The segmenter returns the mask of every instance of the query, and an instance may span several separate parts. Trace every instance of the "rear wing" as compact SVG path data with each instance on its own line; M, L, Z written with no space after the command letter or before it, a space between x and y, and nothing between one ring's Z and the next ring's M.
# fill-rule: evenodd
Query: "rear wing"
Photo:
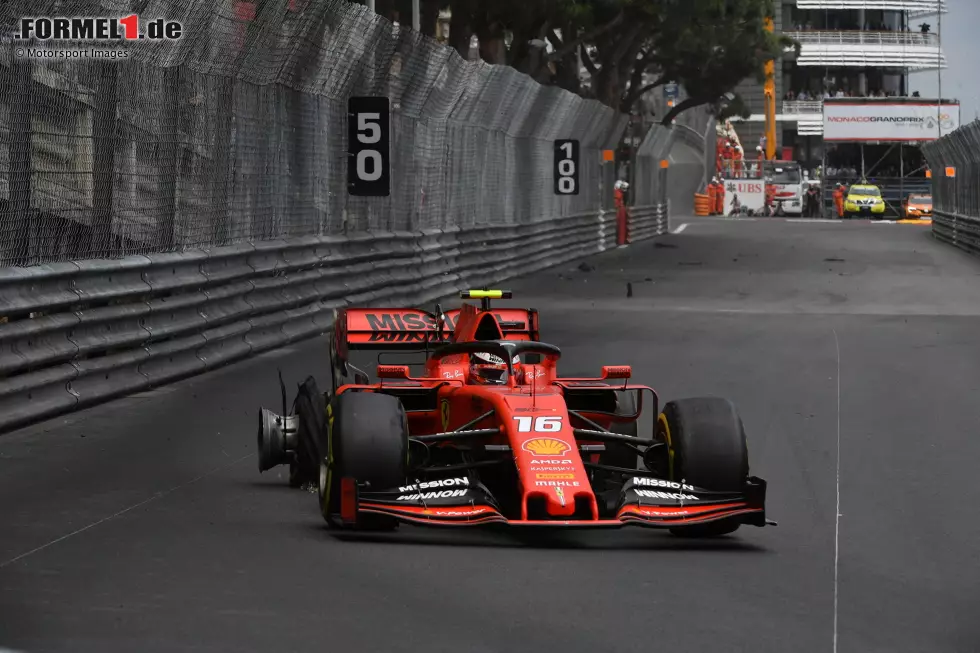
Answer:
M444 344L452 341L452 334L459 320L461 309L445 311L441 322L435 314L420 309L408 308L345 308L338 311L335 323L337 345L340 351L368 349L418 349L430 344ZM539 340L538 315L536 309L496 308L490 311L496 320L505 340Z

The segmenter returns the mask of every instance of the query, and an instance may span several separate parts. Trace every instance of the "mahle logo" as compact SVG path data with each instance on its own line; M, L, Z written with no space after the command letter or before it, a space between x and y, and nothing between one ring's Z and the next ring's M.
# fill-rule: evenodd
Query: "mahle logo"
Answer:
M160 18L142 22L145 29L141 29L141 21L138 15L134 14L120 18L94 17L26 17L20 19L20 31L15 37L22 40L35 39L41 41L104 41L145 39L156 40L175 40L181 38L183 29L181 23Z

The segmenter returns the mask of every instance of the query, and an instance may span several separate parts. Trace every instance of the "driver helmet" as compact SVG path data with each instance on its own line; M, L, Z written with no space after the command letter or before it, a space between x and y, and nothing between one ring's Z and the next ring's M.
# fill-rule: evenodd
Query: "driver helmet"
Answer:
M482 352L478 352L471 355L470 368L470 380L475 383L485 385L503 385L506 381L507 366L505 360L493 354ZM512 362L516 377L519 373L520 356L515 356Z

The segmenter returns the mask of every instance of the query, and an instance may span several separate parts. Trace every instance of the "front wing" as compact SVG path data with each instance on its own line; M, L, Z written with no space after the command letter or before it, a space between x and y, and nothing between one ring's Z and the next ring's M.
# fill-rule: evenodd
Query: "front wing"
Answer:
M356 524L358 515L386 515L407 523L435 526L471 526L497 524L513 526L577 528L618 528L631 525L659 528L669 528L707 523L730 518L738 519L742 524L758 526L776 525L765 516L766 481L750 476L743 493L728 493L714 492L650 477L634 477L624 484L614 517L594 520L535 520L509 519L502 514L489 490L481 484L472 484L468 478L454 478L415 484L384 492L370 492L351 483L347 486L345 523Z

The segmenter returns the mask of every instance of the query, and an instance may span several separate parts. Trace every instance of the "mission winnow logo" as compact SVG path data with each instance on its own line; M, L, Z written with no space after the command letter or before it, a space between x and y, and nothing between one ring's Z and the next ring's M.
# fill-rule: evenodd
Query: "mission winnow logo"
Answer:
M21 40L35 40L44 42L75 41L112 41L146 39L155 40L173 40L181 38L183 27L179 22L159 18L143 22L138 15L135 14L120 18L100 17L27 17L20 19L20 31L14 37Z

